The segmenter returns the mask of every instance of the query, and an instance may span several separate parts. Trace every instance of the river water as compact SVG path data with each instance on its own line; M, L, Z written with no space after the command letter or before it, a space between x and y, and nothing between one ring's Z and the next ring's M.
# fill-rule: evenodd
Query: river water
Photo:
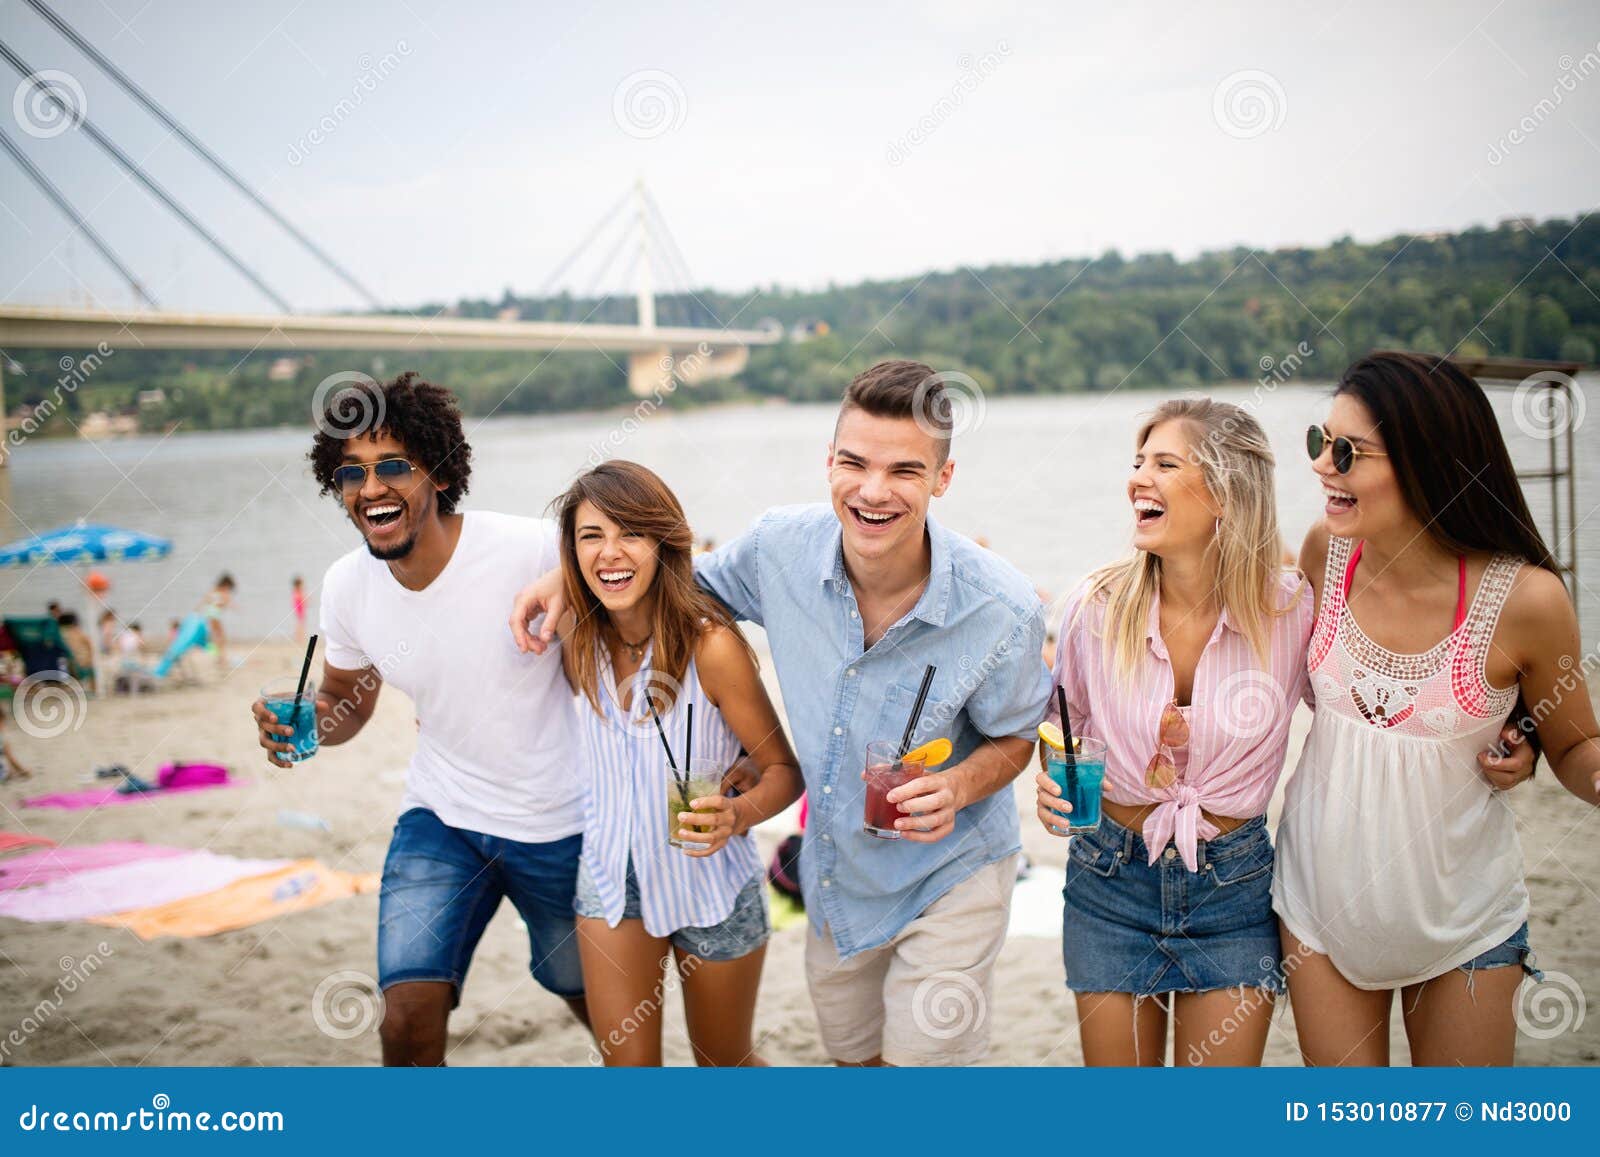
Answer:
M106 601L124 618L140 620L151 640L164 639L168 622L193 608L224 569L239 581L229 628L237 638L285 635L292 629L290 579L303 574L313 602L323 569L358 541L335 500L318 497L306 463L307 431L278 429L180 434L109 441L33 440L20 447L0 477L0 542L82 519L169 536L175 549L166 561L103 566L113 585ZM679 493L699 537L727 541L769 505L826 500L824 458L836 408L772 404L653 414L637 424L616 413L468 420L475 466L466 507L539 515L600 445L655 468ZM1048 592L1064 594L1084 573L1126 551L1131 524L1124 488L1137 418L1160 400L1159 395L1126 390L1109 394L990 399L975 428L957 441L954 485L933 511L946 525L983 538ZM1320 489L1303 454L1303 429L1326 415L1328 387L1285 385L1268 392L1254 387L1216 390L1215 395L1251 406L1278 450L1279 503L1285 537L1295 548L1321 509ZM1600 630L1600 520L1585 521L1600 505L1594 466L1600 458L1600 420L1577 426L1580 608L1587 642ZM0 606L7 614L38 614L51 597L81 608L86 597L73 571L56 567L0 574ZM1515 420L1510 392L1492 394L1518 466L1545 466L1549 445L1525 433ZM1529 503L1548 537L1551 505L1548 482L1528 483Z

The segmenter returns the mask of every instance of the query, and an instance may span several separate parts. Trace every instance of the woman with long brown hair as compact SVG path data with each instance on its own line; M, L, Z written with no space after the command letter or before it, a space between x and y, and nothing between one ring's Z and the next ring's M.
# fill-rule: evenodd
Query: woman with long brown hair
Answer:
M1308 1064L1383 1065L1389 1061L1389 1017L1397 990L1414 1064L1510 1065L1516 1038L1514 999L1525 972L1534 976L1528 937L1529 900L1515 818L1478 757L1497 738L1521 692L1557 780L1591 806L1600 792L1600 730L1590 701L1575 610L1524 500L1494 413L1478 383L1445 360L1378 352L1353 363L1343 374L1324 425L1310 428L1306 445L1326 495L1325 515L1301 548L1301 569L1317 586L1318 612L1307 659L1316 715L1283 809L1274 893L1302 1054Z
M581 475L558 501L564 587L570 612L561 627L563 664L577 699L588 761L584 843L575 908L590 1020L601 1056L608 1065L659 1065L662 1058L661 1007L668 959L676 958L695 1061L703 1065L759 1065L752 1041L754 1010L768 929L763 870L749 829L792 804L802 791L799 767L760 679L755 657L726 610L696 585L691 564L692 536L682 506L658 476L636 463L612 460ZM722 777L743 749L761 771L759 783L736 797L723 791Z

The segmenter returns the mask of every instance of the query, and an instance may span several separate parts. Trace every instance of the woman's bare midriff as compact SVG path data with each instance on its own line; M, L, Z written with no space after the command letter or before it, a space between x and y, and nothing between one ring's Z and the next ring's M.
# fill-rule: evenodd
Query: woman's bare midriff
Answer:
M1103 797L1101 803L1103 813L1124 827L1136 832L1140 831L1145 821L1158 805L1150 804L1135 806L1119 804ZM1219 834L1226 834L1249 822L1250 817L1242 818L1219 816L1202 809L1202 815L1219 829Z

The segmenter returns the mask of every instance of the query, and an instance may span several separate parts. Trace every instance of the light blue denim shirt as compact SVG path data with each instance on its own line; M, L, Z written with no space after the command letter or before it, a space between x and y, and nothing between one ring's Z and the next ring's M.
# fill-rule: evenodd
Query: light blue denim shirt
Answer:
M869 740L900 740L927 663L938 668L913 742L946 735L955 747L947 768L967 757L987 737L1032 737L1046 710L1050 676L1043 661L1044 611L1031 584L1003 559L928 519L932 575L918 604L867 651L859 609L844 568L841 528L830 505L774 508L738 539L696 560L696 577L739 617L765 627L809 797L809 817L801 860L801 881L812 925L830 929L839 954L846 957L885 943L937 899L983 866L1020 850L1018 811L1011 786L958 812L954 832L935 845L880 839L863 832L865 785L861 779Z

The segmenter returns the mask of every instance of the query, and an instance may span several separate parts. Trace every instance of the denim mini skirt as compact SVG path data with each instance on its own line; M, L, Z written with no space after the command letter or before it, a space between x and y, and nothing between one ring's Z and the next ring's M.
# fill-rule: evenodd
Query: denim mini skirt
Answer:
M1272 908L1273 851L1264 817L1256 817L1223 836L1198 843L1198 870L1190 873L1175 847L1168 845L1151 865L1142 836L1104 816L1099 829L1073 836L1069 843L1064 892L1063 954L1067 985L1073 992L1127 992L1140 997L1171 992L1198 992L1243 986L1282 992L1284 983L1278 922Z

